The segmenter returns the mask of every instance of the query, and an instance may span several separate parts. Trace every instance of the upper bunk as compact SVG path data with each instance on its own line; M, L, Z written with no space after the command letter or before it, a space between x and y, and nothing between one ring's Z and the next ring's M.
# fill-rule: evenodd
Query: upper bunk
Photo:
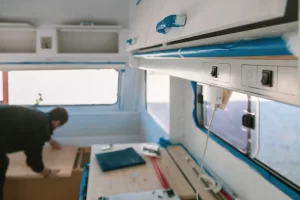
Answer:
M131 10L129 36L127 42L127 51L131 51L135 55L141 57L175 57L179 58L190 57L263 57L265 59L296 59L296 50L294 44L297 39L298 19L298 2L294 0L255 0L250 2L244 1L231 0L225 2L216 0L210 1L201 1L191 0L187 1L173 0L157 0L151 1L144 0L140 1L132 1ZM286 51L282 51L284 47Z

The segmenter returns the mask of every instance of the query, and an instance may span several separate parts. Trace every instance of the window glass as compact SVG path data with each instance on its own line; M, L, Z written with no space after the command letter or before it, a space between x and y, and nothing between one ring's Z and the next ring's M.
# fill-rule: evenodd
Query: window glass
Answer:
M242 94L237 92L232 92L228 104L224 110L218 109L216 111L213 121L211 125L211 131L217 135L237 148L245 152L247 147L248 134L246 130L242 128L242 117L248 109L248 97L246 94ZM206 127L208 127L209 122L211 118L212 112L213 111L210 105L206 101L204 122Z
M9 104L24 105L32 105L36 104L43 105L81 105L104 104L113 104L117 102L118 98L118 83L119 75L118 71L111 69L101 69L99 70L50 70L28 71L17 71L9 72Z
M147 75L146 79L147 83L146 92L147 110L151 116L155 119L158 124L168 132L169 132L170 120L170 77L169 75L157 73L158 72L147 71Z
M260 134L260 148L259 153L256 158L260 161L280 174L293 182L298 185L300 185L300 108L285 104L260 98L259 97L259 102Z

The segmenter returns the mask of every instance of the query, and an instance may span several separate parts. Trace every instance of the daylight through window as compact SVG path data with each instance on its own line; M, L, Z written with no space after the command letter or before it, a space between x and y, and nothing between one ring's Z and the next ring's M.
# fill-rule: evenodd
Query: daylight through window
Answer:
M100 69L98 70L50 70L28 71L15 71L9 72L9 104L20 105L33 105L37 104L42 105L82 105L105 104L115 104L118 100L118 94L119 72L113 69Z

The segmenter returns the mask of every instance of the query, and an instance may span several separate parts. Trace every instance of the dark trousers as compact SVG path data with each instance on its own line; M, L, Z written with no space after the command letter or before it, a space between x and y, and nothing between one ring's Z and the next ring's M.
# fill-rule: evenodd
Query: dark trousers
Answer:
M6 173L8 167L9 161L9 160L5 153L4 155L3 153L1 154L0 155L0 200L3 200L4 199L3 195L4 191L2 190L4 190L4 186Z

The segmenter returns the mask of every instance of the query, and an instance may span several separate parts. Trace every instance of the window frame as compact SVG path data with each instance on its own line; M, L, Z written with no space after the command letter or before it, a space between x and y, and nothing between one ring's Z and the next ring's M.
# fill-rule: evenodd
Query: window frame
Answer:
M57 105L67 107L93 107L97 106L102 107L111 107L118 106L118 108L120 107L122 91L122 85L123 73L118 69L112 69L110 70L115 70L118 74L118 79L117 98L116 102L111 104L44 104L40 105L32 104L22 104L25 106L32 106L38 108L47 108L57 106ZM4 100L4 95L7 95L7 103L5 104L9 104L9 76L9 72L13 72L12 71L8 71L6 72L2 72L7 74L7 78L5 80L3 79L3 87L6 87L4 85L5 83L7 86L6 90L3 89L3 92L7 94L3 94L3 98ZM73 69L76 70L104 70L102 69ZM28 70L15 70L18 71L30 71ZM59 69L56 69L52 71L59 71ZM74 70L72 69L66 69L69 70ZM11 105L16 105L14 104L10 104ZM40 70L36 70L34 71L38 71ZM4 78L4 75L3 73L3 75Z
M242 156L248 159L253 162L256 166L261 168L265 170L280 181L281 182L296 192L300 194L300 185L298 185L293 182L261 161L255 157L253 158L246 153L245 153L225 139L224 139L217 134L212 131L209 132L213 134L213 135L231 147L236 151ZM203 121L202 122L198 120L198 114L196 115L197 119L199 125L207 131L208 131L208 127L205 124L205 120L206 114L205 116L206 107L205 109L206 104L203 100L203 104L199 104L197 99L199 94L201 94L203 98L203 88L199 89L198 85L202 87L207 85L200 84L202 85L197 84L196 97L195 96L197 105L201 105L202 116L204 116ZM256 111L255 112L255 118L256 122L258 122L255 126L259 126L259 116L260 107L258 99L259 98L252 95L244 94L251 97L257 98L258 106L255 107ZM251 108L252 106L252 101L249 102L249 97L248 99L248 105L250 102ZM260 133L260 132L258 127L257 131L258 137ZM257 153L256 156L259 152L259 149ZM201 91L201 93L198 92Z
M145 70L145 109L146 111L150 116L159 126L160 127L169 135L170 135L170 129L171 113L170 113L169 114L169 127L167 127L161 119L150 109L149 109L147 100L148 98L148 92L147 87L149 82L148 81L147 75L149 71L150 70ZM168 76L169 76L169 82L171 78L171 76L169 74L164 74ZM155 73L163 74L165 73L156 72L155 70ZM171 87L170 83L169 85L169 89ZM169 98L171 98L170 95ZM170 111L169 109L169 113Z
M247 149L244 151L241 149L237 147L229 141L221 136L217 133L214 132L210 130L210 132L214 134L216 136L221 139L234 148L241 153L250 157L252 152L250 149L250 152L248 149L250 148L251 149L251 144L250 142L250 147L248 146L249 144L249 142L247 142ZM207 110L206 105L207 107L207 102L203 101L202 112L203 112L202 117L203 115L203 121L201 122L203 127L207 130L208 130L208 127L205 122L207 122L204 120L208 120L207 117ZM247 105L247 112L250 113L249 108L251 109L251 102L249 100L250 95L244 94L246 95L248 100ZM253 130L248 130L247 133L247 140L249 140L249 134L250 136L250 140L252 137ZM256 129L253 131L257 134L259 134L259 130L257 129ZM258 115L257 117L256 113L254 113L256 119L254 120L257 120ZM203 92L203 88L201 89L202 93L202 94L204 98ZM205 86L204 84L202 87ZM232 92L234 92L233 90ZM240 93L239 91L238 93ZM243 94L242 92L241 94ZM249 102L250 104L249 106Z

